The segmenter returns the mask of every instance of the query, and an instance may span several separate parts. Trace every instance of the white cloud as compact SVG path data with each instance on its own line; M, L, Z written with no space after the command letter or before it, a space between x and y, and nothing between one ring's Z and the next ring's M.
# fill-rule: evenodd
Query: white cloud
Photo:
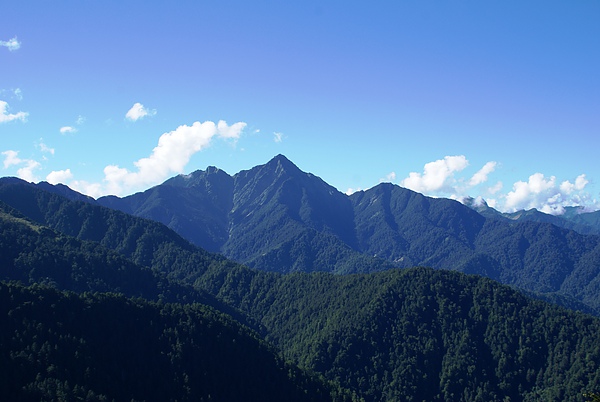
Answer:
M156 146L149 157L133 162L138 170L133 172L115 165L106 166L104 170L106 190L108 194L121 194L125 191L138 188L144 186L157 184L173 173L183 173L184 169L192 155L209 146L213 137L218 137L228 139L238 139L247 123L239 122L230 126L224 121L220 121L216 124L210 120L203 123L195 122L191 126L183 125L175 130L161 135Z
M29 182L34 182L38 181L37 177L34 175L33 171L40 168L41 164L34 160L24 160L25 166L17 170L17 177Z
M283 133L279 132L274 132L274 142L279 143L281 143L283 140Z
M71 126L64 126L59 129L59 130L61 134L76 133L77 131L77 129Z
M28 113L24 112L20 112L13 114L8 113L8 103L0 100L0 123L8 122L14 120L20 120L25 123Z
M86 181L73 181L68 184L70 188L83 194L85 194L94 198L97 198L106 194L103 189L101 183L90 183Z
M525 209L526 210L534 208L546 213L557 215L564 213L564 206L583 205L596 202L589 200L589 196L583 192L588 182L583 174L577 177L574 183L567 181L557 184L555 175L547 178L541 173L535 173L529 177L528 182L520 181L514 183L513 190L506 195L504 202L503 211L512 212Z
M18 177L29 182L33 182L38 181L33 172L33 171L40 168L41 164L35 160L27 159L20 159L18 156L18 151L10 150L1 153L6 157L3 163L5 169L11 166L25 165L17 170L17 177Z
M380 183L387 182L392 182L396 180L396 174L395 172L391 172L385 176L386 177L379 180Z
M42 152L49 153L53 155L54 155L56 149L48 147L43 141L43 138L40 138L40 139L37 144L37 145Z
M20 88L15 88L17 89L13 90L13 93L16 98L16 99L20 100L24 99L23 98L22 92Z
M10 150L8 150L1 153L5 156L5 158L3 163L5 169L13 165L17 165L21 163L22 161L18 156L18 151Z
M131 121L136 121L147 116L152 116L156 114L156 109L148 109L144 107L141 103L137 102L132 106L126 114L126 118Z
M0 46L4 46L5 47L10 51L14 51L19 49L21 45L16 36L6 41L0 41Z
M580 191L584 189L586 187L585 186L590 182L586 179L585 174L580 174L576 179L574 184L570 183L569 181L565 181L560 185L560 189L563 193L567 194L571 194L576 191Z
M488 175L492 173L495 169L498 163L494 161L490 161L485 164L477 173L475 173L469 181L469 186L475 186L485 182L488 180Z
M65 169L67 170L53 171L47 175L46 180L48 183L53 184L63 183L63 184L67 181L73 178L73 174L71 173L70 169Z
M73 126L64 126L59 129L60 133L64 135L67 134L73 134L79 131L78 130L77 128ZM76 120L76 125L83 125L86 119L84 116L79 115L77 119Z
M229 127L224 120L220 120L217 125L217 135L223 138L238 140L241 134L247 123L239 122L235 123ZM202 124L206 124L209 123L215 125L211 122L206 122ZM199 122L195 122L194 124L200 124Z
M500 181L499 181L493 186L488 188L487 191L489 194L493 195L499 192L503 187L503 183Z
M424 193L453 192L455 183L454 174L463 170L468 166L468 162L465 156L461 155L457 156L447 156L439 160L425 164L424 169L422 174L415 172L411 172L408 177L401 181L401 185L414 191Z

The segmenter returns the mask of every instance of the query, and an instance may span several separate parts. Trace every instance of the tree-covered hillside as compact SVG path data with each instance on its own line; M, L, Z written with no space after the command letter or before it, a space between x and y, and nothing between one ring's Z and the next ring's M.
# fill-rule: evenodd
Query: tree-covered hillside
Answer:
M225 315L200 304L158 304L111 294L65 293L37 285L30 287L0 283L0 399L8 401L226 401L343 401L352 399L350 394L313 377L281 360L273 349L259 339L257 335Z
M270 339L303 366L321 373L360 393L368 401L502 401L581 401L584 390L590 392L600 388L600 320L526 297L513 289L484 278L447 271L421 268L389 271L365 275L338 276L325 273L278 275L266 275L239 268L230 271L228 275L208 272L197 279L196 283L259 319Z
M124 303L162 309L161 295L170 295L184 304L171 304L176 311L187 311L198 297L240 321L252 327L260 337L276 347L286 359L343 386L368 401L423 400L484 401L509 400L581 401L583 393L600 389L600 320L528 298L515 290L485 278L449 271L424 268L390 270L369 274L332 275L324 272L283 274L250 269L193 246L161 224L88 203L69 200L30 185L0 188L0 194L20 211L6 205L2 207L0 251L5 269L4 279L17 279L26 284L40 282L81 291L81 284L100 283L106 288L92 289L124 292L139 279L149 293L136 295L159 301L127 300L119 296ZM535 248L564 238L558 227L527 223L528 230L518 235L500 231L496 241L531 245L518 250L538 250L530 256L538 256L551 265L573 257L557 255L551 248ZM81 380L46 376L49 366L38 362L33 354L35 377L22 386L47 395L55 388L92 395L111 395ZM36 325L43 333L28 332L34 339L30 346L17 347L37 352L39 339L54 333L58 339L71 339L65 323L48 331L46 324ZM114 300L115 295L62 295L76 304L89 297ZM453 218L428 207L429 216L441 221ZM569 232L565 241L578 245L579 238ZM539 284L551 283L552 276L539 275ZM2 356L12 359L16 354L2 348ZM508 253L499 255L508 260L522 257ZM9 275L13 268L24 276L18 279ZM43 317L57 317L53 311L44 310ZM60 346L43 348L43 352L60 349ZM492 223L484 221L480 231ZM333 386L335 396L343 392ZM115 310L126 309L117 302ZM182 322L196 322L195 316ZM141 328L149 323L142 317ZM132 315L125 321L136 322ZM477 259L470 262L476 269ZM7 312L3 319L13 317Z

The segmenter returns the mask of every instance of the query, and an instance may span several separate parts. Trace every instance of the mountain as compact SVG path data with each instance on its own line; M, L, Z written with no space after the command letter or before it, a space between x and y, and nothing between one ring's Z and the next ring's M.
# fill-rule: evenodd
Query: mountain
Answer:
M0 283L1 310L0 315L0 374L9 379L0 385L0 393L15 399L45 400L75 398L91 400L202 400L238 400L248 386L248 399L279 400L282 391L309 400L432 400L482 401L487 400L580 401L582 393L600 389L600 319L527 298L518 291L485 278L450 271L421 268L393 269L370 274L336 275L323 272L283 274L250 269L193 246L162 224L82 201L74 201L29 184L0 182L0 198L15 205L2 205L0 252L8 272L14 269L26 272L32 286ZM55 290L75 277L78 284L92 283L120 265L134 289L139 269L167 276L159 289L164 295L177 294L176 289L191 287L200 295L210 295L221 304L211 308L196 302L192 293L170 304L151 293L133 299L109 293L66 293ZM452 217L416 194L405 199L389 192L390 200L405 201L412 215L426 215L434 227ZM527 238L560 236L562 229L546 225L555 232L533 231ZM500 222L483 220L483 225L456 230L476 233ZM378 209L377 201L362 197L355 202ZM381 187L380 204L387 205L385 189ZM106 281L107 290L123 283ZM221 306L233 313L223 316ZM540 224L526 223L532 230Z
M186 176L180 175L146 191L125 198L103 197L97 200L100 205L163 223L193 243L210 251L223 253L227 257L256 268L283 272L325 270L339 273L362 272L385 269L387 265L382 261L362 253L354 247L357 241L354 236L352 207L347 197L314 175L303 172L281 154L266 164L231 176L216 168L209 168L205 171L198 171Z
M544 213L536 209L522 210L510 213L503 213L488 206L486 202L482 200L477 200L468 198L462 201L466 205L470 207L482 215L488 218L498 219L508 221L521 221L549 223L562 228L573 230L581 234L589 234L600 235L600 211L589 212L580 207L565 207L565 212L561 215L553 215Z
M600 236L583 235L567 228L557 228L554 216L543 215L545 219L510 219L480 203L478 212L454 200L431 198L390 183L382 183L366 191L360 191L348 196L338 191L313 174L305 173L281 154L267 163L231 176L219 169L213 167L187 175L177 176L144 192L123 198L104 197L97 200L98 204L161 222L199 246L255 268L276 272L323 271L338 273L374 272L395 267L427 266L478 274L531 291L551 296L560 295L585 304L595 310L600 309Z

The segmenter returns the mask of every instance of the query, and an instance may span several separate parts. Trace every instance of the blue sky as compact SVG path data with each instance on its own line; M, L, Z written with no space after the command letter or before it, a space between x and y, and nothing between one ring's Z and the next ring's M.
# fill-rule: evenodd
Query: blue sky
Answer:
M359 191L387 180L435 197L482 197L499 210L538 209L559 214L565 205L584 205L592 209L600 209L600 73L600 3L596 1L471 1L281 2L267 1L171 2L78 0L74 1L21 1L3 5L0 19L0 175L62 183L95 197L107 194L126 195L156 185L174 175L216 165L231 174L261 164L282 152L303 170L314 173L343 192Z

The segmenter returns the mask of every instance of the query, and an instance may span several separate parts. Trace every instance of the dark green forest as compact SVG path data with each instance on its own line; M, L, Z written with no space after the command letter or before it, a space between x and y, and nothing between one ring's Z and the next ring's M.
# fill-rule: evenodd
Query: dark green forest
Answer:
M584 394L600 390L600 319L526 296L514 288L477 275L420 267L403 269L388 267L378 272L342 275L322 272L284 274L251 269L194 246L161 224L81 201L73 201L28 185L10 193L15 202L0 205L0 288L2 300L0 351L2 377L1 394L8 400L346 400L385 401L585 401ZM533 226L524 236L555 238L560 231ZM550 249L539 248L539 258L567 258ZM502 241L520 241L507 235Z
M0 394L2 400L25 401L55 400L64 401L234 401L239 400L256 401L275 400L310 401L351 400L351 395L284 362L273 349L247 328L234 321L231 317L200 304L166 304L126 298L112 293L65 293L40 285L25 287L14 284L0 284L0 325L2 329L0 340Z

